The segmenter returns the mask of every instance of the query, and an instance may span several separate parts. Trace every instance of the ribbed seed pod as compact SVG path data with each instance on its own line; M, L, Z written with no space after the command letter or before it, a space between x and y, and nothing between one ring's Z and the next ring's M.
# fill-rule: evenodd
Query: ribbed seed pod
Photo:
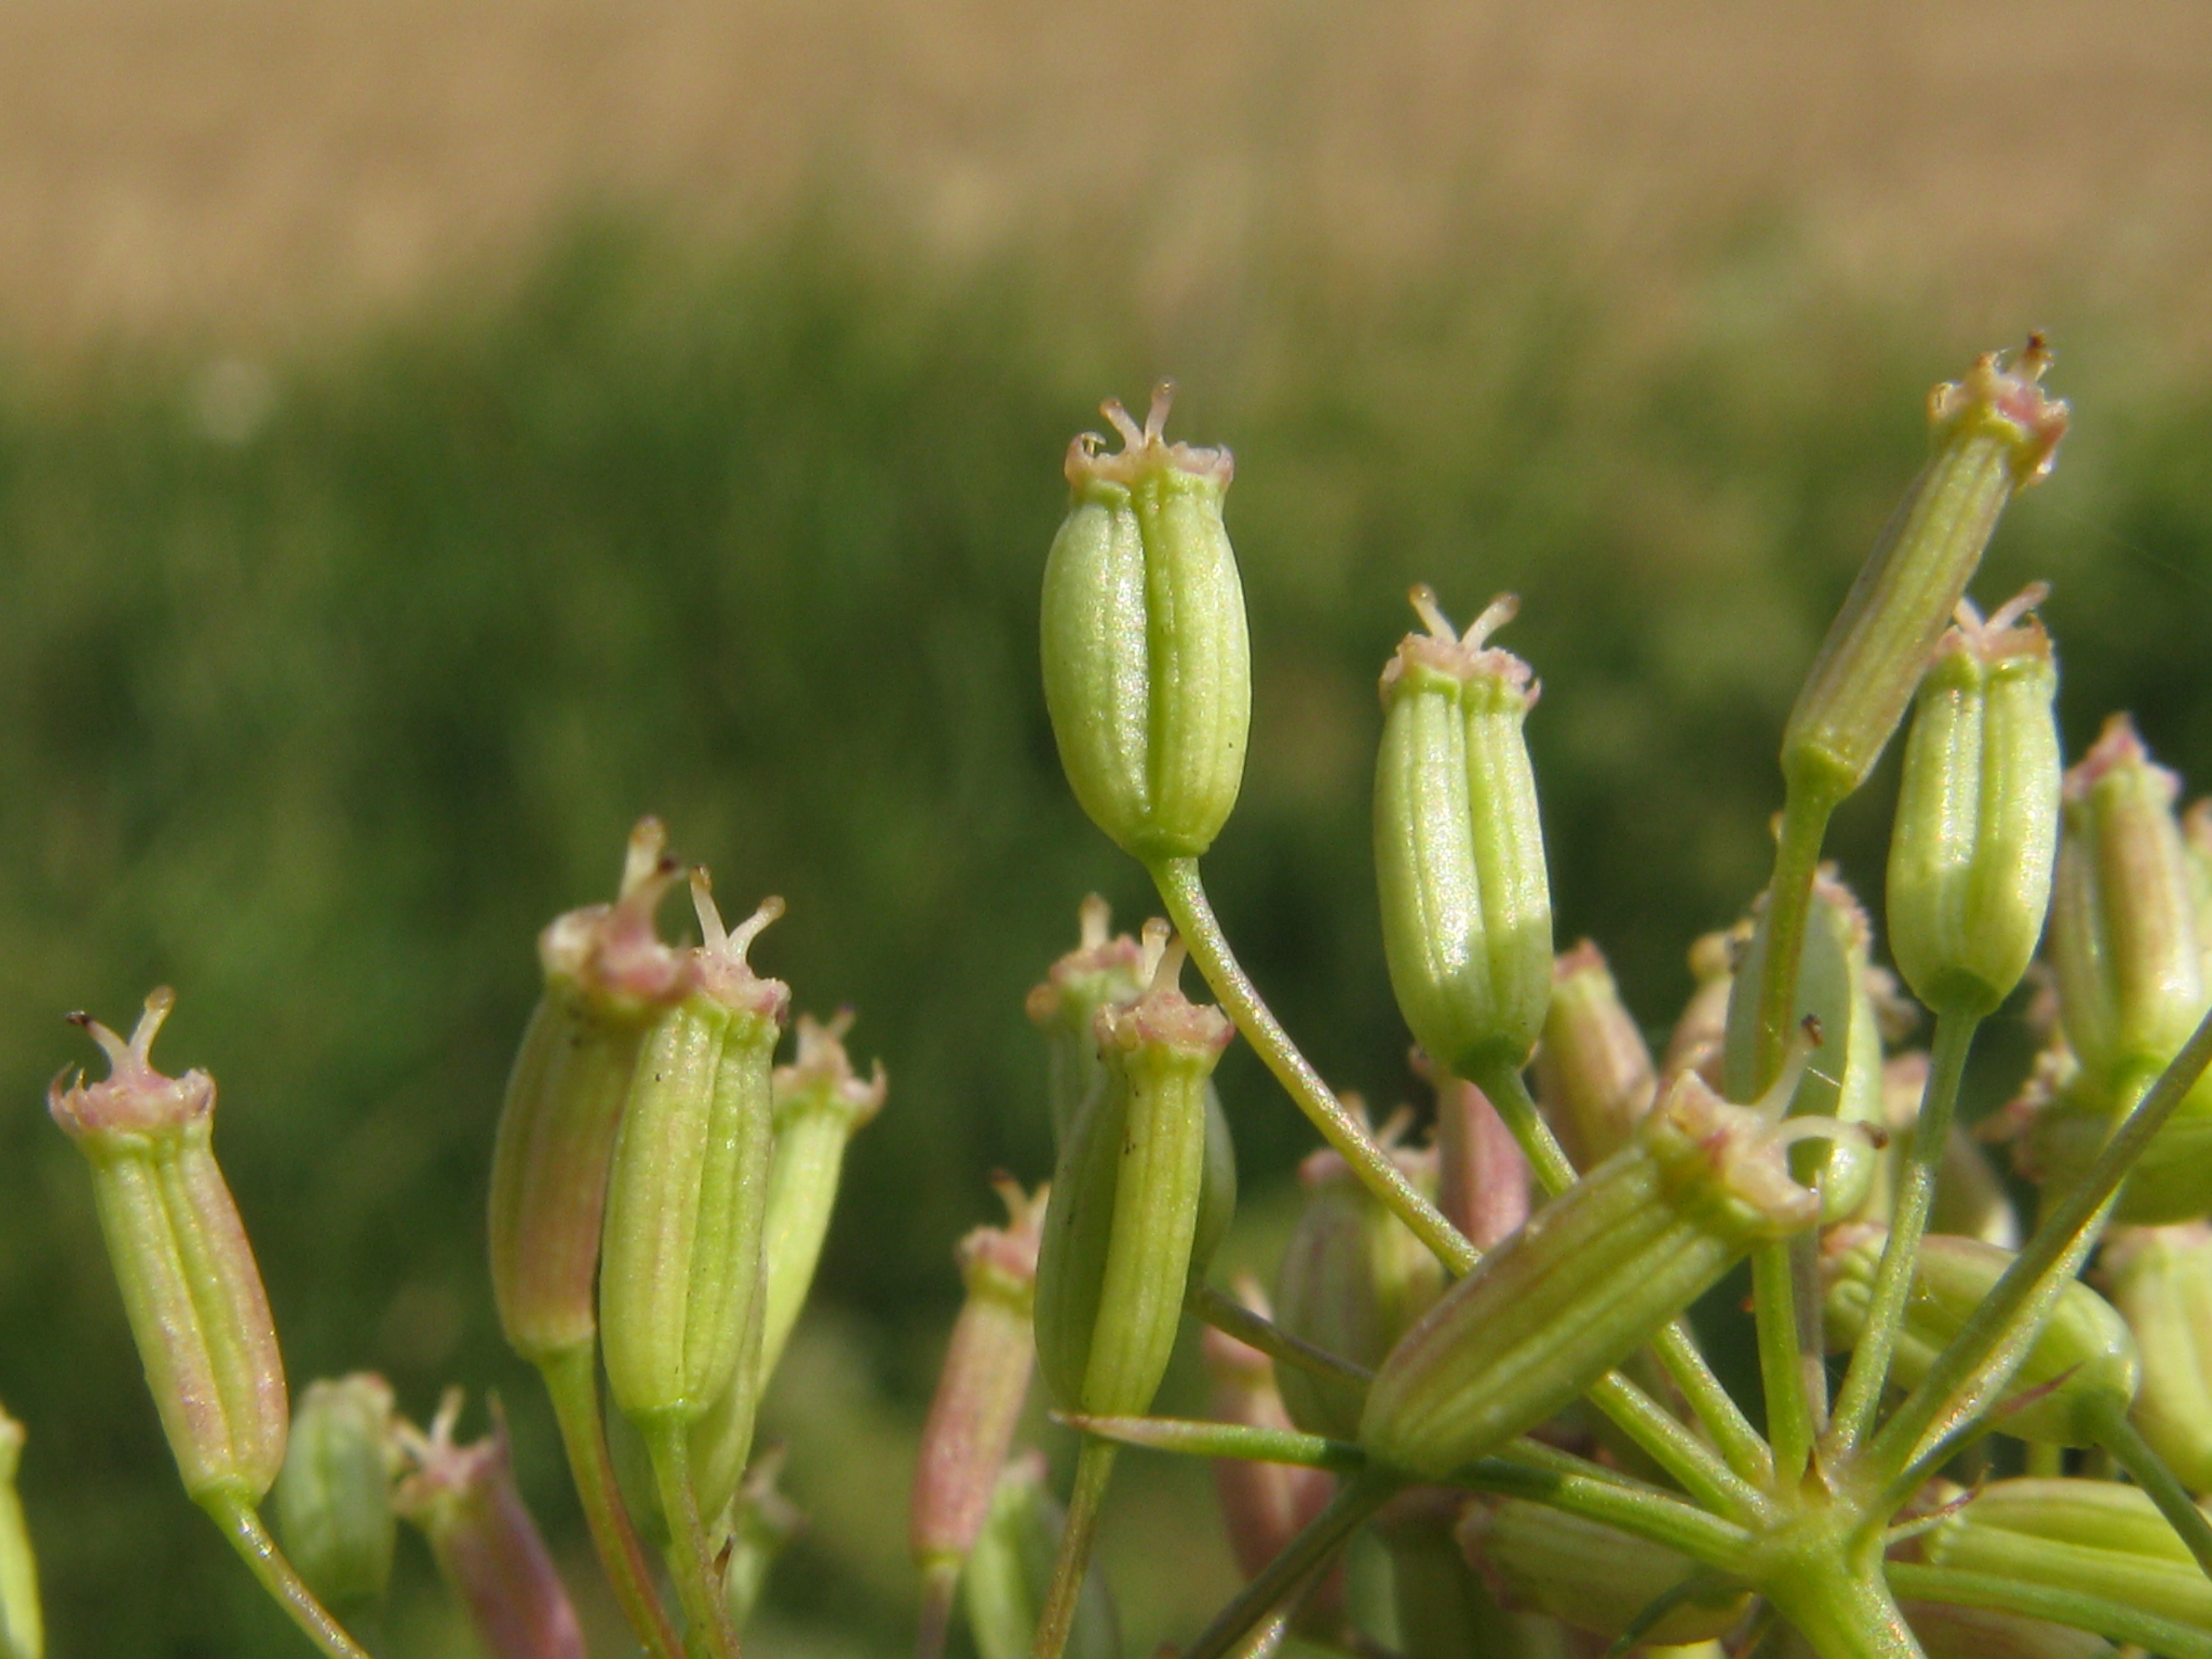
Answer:
M405 1425L401 1429L402 1445L414 1467L397 1488L394 1502L401 1516L424 1532L444 1581L468 1610L472 1627L489 1659L586 1659L580 1626L545 1544L515 1485L505 1420L494 1407L492 1434L471 1446L456 1446L452 1437L462 1404L459 1389L448 1390L428 1437Z
M2131 1417L2136 1428L2190 1492L2212 1492L2212 1228L2199 1222L2165 1227L2115 1229L2106 1238L2100 1261L2112 1302L2134 1334L2142 1358L2142 1379Z
M653 915L676 874L660 823L647 817L632 830L618 899L568 913L546 927L538 944L546 988L523 1038L508 1084L495 1144L489 1208L490 1266L495 1299L507 1340L526 1358L541 1364L592 1343L596 1334L595 1285L607 1181L621 1111L643 1039L660 1014L688 991L683 959L656 936Z
M1183 953L1156 927L1147 928L1146 950L1154 968L1147 994L1133 1005L1101 1011L1097 1026L1109 1075L1062 1148L1039 1257L1036 1312L1039 1360L1048 1384L1062 1407L1097 1414L1139 1414L1148 1408L1173 1346L1198 1219L1205 1167L1206 1080L1233 1030L1218 1009L1189 1003L1175 985Z
M1465 1493L1445 1488L1423 1486L1401 1493L1377 1513L1372 1526L1389 1559L1392 1598L1398 1626L1395 1650L1407 1659L1539 1659L1553 1650L1561 1632L1548 1619L1506 1610L1463 1553L1455 1533L1468 1500Z
M1047 1488L1045 1460L1030 1451L1010 1462L997 1485L986 1526L976 1542L963 1578L963 1605L979 1659L1030 1659L1038 1618L1044 1607L1066 1521L1065 1513ZM1066 1659L1122 1659L1116 1608L1102 1572L1093 1566L1082 1584L1066 1648Z
M204 1070L168 1079L151 1066L149 1047L173 1006L173 994L165 987L152 993L128 1042L86 1015L71 1016L107 1054L112 1075L100 1083L54 1081L47 1094L50 1113L88 1159L103 1236L149 1384L187 1493L204 1506L254 1506L268 1492L283 1462L288 1422L286 1382L269 1305L249 1242L210 1146L216 1085Z
M2118 1311L2087 1284L2070 1280L2060 1293L2043 1328L2008 1384L2005 1396L1986 1407L1991 1427L2025 1440L2085 1448L2100 1443L2102 1425L2127 1415L2142 1370L2135 1337ZM2014 1255L1978 1240L1932 1234L1923 1238L1892 1364L1893 1381L1910 1389L1922 1379L1976 1309L1987 1300ZM1839 1351L1856 1344L1863 1332L1887 1231L1869 1224L1836 1229L1824 1242L1825 1318L1830 1346Z
M957 1255L966 1292L923 1431L910 1503L908 1541L917 1566L925 1577L957 1574L984 1522L1026 1400L1034 1360L1033 1309L1037 1255L1049 1188L1041 1188L1033 1199L1002 1176L997 1186L1010 1213L1007 1228L977 1227L961 1240Z
M1540 823L1522 726L1538 696L1527 664L1485 641L1518 610L1510 595L1494 601L1462 636L1455 631L1427 587L1415 588L1412 600L1428 631L1406 636L1380 679L1385 720L1375 786L1375 848L1383 939L1391 981L1401 1013L1423 1049L1454 1074L1479 1079L1491 1064L1524 1065L1542 1029L1553 978L1551 907Z
M1657 1091L1656 1073L1642 1031L1623 1003L1603 954L1587 939L1557 958L1552 995L1534 1062L1538 1100L1576 1168L1589 1170L1626 1145L1638 1121L1650 1110Z
M1820 1199L1790 1178L1786 1146L1806 1130L1833 1131L1835 1124L1784 1126L1779 1120L1804 1062L1802 1051L1756 1109L1729 1105L1692 1073L1677 1079L1626 1147L1534 1214L1528 1224L1454 1285L1388 1356L1370 1389L1358 1440L1379 1462L1415 1477L1440 1480L1553 1414L1684 1310L1758 1243L1805 1231L1819 1218Z
M308 1384L293 1418L286 1457L274 1490L276 1530L289 1558L317 1598L337 1611L383 1596L390 1583L398 1522L391 1498L398 1451L393 1438L393 1396L389 1384L379 1375L358 1373Z
M769 899L737 930L725 930L702 871L693 872L692 891L704 939L685 964L690 993L657 1022L640 1055L621 1118L605 1212L599 1290L603 1356L612 1399L633 1421L695 1421L732 1387L747 1401L757 1399L763 1218L772 1133L771 1068L790 998L787 985L754 974L745 957L754 938L783 911L781 899Z
M2008 369L1992 355L1980 358L1960 381L1937 386L1929 398L1931 456L1862 570L1826 637L1790 717L1781 754L1790 791L1833 805L1862 783L1902 717L1931 653L1964 593L2003 508L2014 495L2047 473L2067 422L2067 405L2045 398L2036 384L2051 360L2041 337L2033 337Z
M2001 1480L1984 1486L1921 1537L1918 1547L1923 1559L1934 1565L2113 1599L2197 1629L2212 1631L2212 1586L2178 1534L2141 1488L2106 1480L2059 1478Z
M1042 663L1047 703L1065 770L1079 804L1116 844L1139 858L1195 857L1207 849L1233 808L1240 786L1249 717L1249 648L1241 585L1221 511L1233 469L1229 452L1166 443L1163 434L1173 387L1160 386L1141 429L1115 400L1101 406L1125 446L1112 454L1096 434L1078 436L1066 459L1072 503L1047 559L1042 607Z
M1325 1149L1308 1156L1298 1171L1306 1200L1279 1267L1275 1301L1277 1322L1292 1335L1364 1369L1373 1370L1443 1293L1445 1276L1437 1258L1352 1172L1337 1153ZM1349 1382L1289 1368L1279 1376L1278 1386L1293 1423L1308 1431L1347 1440L1358 1433L1365 1391ZM1394 1126L1385 1126L1382 1139L1400 1169L1425 1196L1434 1193L1436 1177L1434 1152L1397 1148Z
M1881 1018L1871 964L1872 927L1863 907L1830 867L1823 866L1814 885L1798 975L1796 1020L1816 1022L1822 1043L1789 1107L1791 1116L1823 1116L1886 1130ZM1791 1164L1801 1180L1821 1191L1823 1223L1832 1224L1855 1216L1871 1192L1879 1152L1864 1139L1845 1138L1794 1153ZM1758 1044L1756 996L1731 998L1723 1060L1727 1094L1741 1097L1750 1090ZM1734 983L1751 992L1761 984L1766 936L1763 899L1759 922Z
M808 1296L835 1206L845 1152L853 1135L878 1113L887 1096L887 1080L880 1060L865 1082L855 1074L842 1040L854 1017L848 1008L824 1024L802 1013L796 1023L797 1052L794 1062L773 1071L774 1131L762 1225L763 1277L757 1389L767 1388ZM751 1444L754 1398L735 1385L720 1392L691 1431L691 1466L702 1515L711 1520L736 1492Z
M1134 936L1110 933L1111 912L1104 899L1092 893L1079 906L1079 945L1053 964L1045 981L1030 990L1024 1006L1029 1018L1046 1036L1048 1059L1048 1091L1056 1146L1063 1142L1082 1106L1103 1079L1103 1066L1094 1028L1099 1009L1134 1001L1145 989L1142 950Z
M1620 1638L1652 1602L1697 1577L1703 1569L1680 1553L1603 1524L1527 1500L1486 1498L1469 1506L1457 1534L1468 1560L1486 1576L1503 1602L1511 1608L1547 1613L1577 1628L1608 1639ZM1747 1590L1717 1589L1680 1602L1647 1632L1650 1644L1680 1645L1718 1638L1741 1622L1750 1602Z
M35 1559L15 1481L25 1435L21 1425L0 1407L0 1659L44 1659L44 1632Z
M2058 988L2060 1018L2072 1053L2118 1110L2179 1049L2204 1012L2207 1001L2203 951L2196 934L2192 876L2175 811L2179 780L2153 762L2126 714L2116 714L2084 759L2064 775L2063 820L2051 917L2051 955Z
M1978 1018L1993 1012L2018 983L2033 955L2048 912L2057 832L2062 761L2053 704L2057 680L2046 633L2031 612L2048 592L2037 583L1984 622L1965 599L1921 687L1905 753L1886 886L1892 951L1905 979L1922 1001L1939 1012Z
M2111 1659L2115 1650L2103 1638L2092 1632L2018 1615L1929 1601L1901 1600L1899 1606L1927 1659Z

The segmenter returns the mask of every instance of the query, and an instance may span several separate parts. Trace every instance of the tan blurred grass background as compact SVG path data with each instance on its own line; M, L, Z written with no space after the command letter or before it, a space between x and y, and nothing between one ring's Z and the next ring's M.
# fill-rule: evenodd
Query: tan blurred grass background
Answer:
M1137 0L1089 9L1002 0L0 0L0 337L41 356L123 336L278 343L394 306L452 271L500 272L580 203L636 205L720 232L740 230L824 185L899 218L953 258L1079 240L1085 224L1139 208L1151 229L1143 304L1172 306L1236 279L1270 229L1322 230L1348 271L1382 280L1433 260L1469 222L1537 226L1623 276L1623 294L1663 288L1685 256L1749 214L1780 214L1821 281L1945 312L1978 331L2082 308L2132 318L2199 360L2212 336L2212 9L2185 0L1970 0L1830 6L1803 0L1638 0L1633 4Z

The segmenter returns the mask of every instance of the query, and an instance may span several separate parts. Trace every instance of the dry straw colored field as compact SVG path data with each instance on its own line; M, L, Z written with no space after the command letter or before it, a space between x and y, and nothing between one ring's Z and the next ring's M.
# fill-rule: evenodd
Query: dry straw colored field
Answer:
M2137 318L2200 356L2212 337L2212 9L2191 0L1880 0L1844 8L1802 0L1126 0L1109 9L992 0L0 0L0 338L40 356L118 336L278 342L400 302L447 271L493 270L581 203L622 203L739 230L815 187L861 191L957 258L1010 246L1066 245L1087 220L1142 202L1153 230L1147 303L1173 304L1235 276L1271 228L1322 229L1352 268L1383 277L1420 268L1472 214L1559 227L1631 279L1662 278L1682 252L1748 211L1780 211L1825 276L2009 332L2023 308L2061 324L2076 308Z

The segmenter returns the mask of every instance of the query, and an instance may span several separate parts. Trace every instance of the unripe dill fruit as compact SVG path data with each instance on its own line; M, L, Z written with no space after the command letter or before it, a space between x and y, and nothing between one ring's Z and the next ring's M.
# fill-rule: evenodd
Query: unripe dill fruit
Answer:
M1163 383L1140 428L1114 399L1102 406L1124 445L1110 454L1097 434L1079 436L1066 456L1072 503L1047 559L1042 608L1042 662L1047 702L1066 774L1084 810L1121 848L1142 859L1194 857L1207 850L1233 808L1241 783L1249 716L1249 649L1241 583L1221 513L1233 465L1228 452L1168 443L1162 435L1173 388Z

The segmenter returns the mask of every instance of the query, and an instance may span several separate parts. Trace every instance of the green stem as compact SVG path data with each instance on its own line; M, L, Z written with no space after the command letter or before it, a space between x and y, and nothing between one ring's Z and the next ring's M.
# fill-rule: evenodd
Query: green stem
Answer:
M201 1501L202 1504L266 1591L281 1605L300 1629L330 1659L370 1659L368 1654L319 1602L264 1527L255 1508L240 1498L217 1494Z
M1657 1489L1600 1475L1583 1474L1541 1466L1515 1455L1482 1459L1455 1473L1449 1485L1471 1490L1524 1498L1610 1526L1679 1552L1706 1567L1735 1577L1746 1577L1753 1535L1745 1528Z
M1479 1254L1436 1206L1419 1193L1355 1115L1346 1109L1273 1016L1238 963L1206 895L1195 859L1149 860L1147 868L1177 931L1225 1012L1287 1092L1353 1172L1455 1274L1464 1274L1474 1267Z
M1291 1429L1274 1429L1201 1419L1055 1413L1060 1421L1085 1434L1119 1444L1212 1459L1231 1458L1352 1473L1365 1468L1367 1456L1354 1443L1331 1439Z
M1374 1373L1297 1337L1212 1285L1200 1284L1188 1290L1184 1309L1194 1317L1277 1361L1332 1381L1346 1382L1363 1389L1372 1383Z
M2136 1644L2171 1659L2212 1659L2212 1632L2171 1621L2118 1601L2038 1583L1910 1563L1887 1563L1886 1573L1893 1591L1906 1597L2017 1614L2092 1632L2112 1641Z
M1345 1484L1328 1504L1218 1616L1185 1653L1184 1659L1224 1659L1245 1634L1333 1555L1352 1533L1403 1486L1399 1477L1371 1470Z
M653 1469L662 1506L672 1534L667 1557L689 1625L689 1649L716 1659L738 1659L738 1640L719 1582L691 1470L689 1423L672 1413L663 1413L640 1425Z
M2208 1578L2212 1578L2212 1524L2169 1467L2129 1420L2125 1410L2109 1407L2096 1426L2097 1443L2148 1494L2187 1546Z
M553 1406L572 1476L598 1556L627 1621L653 1659L684 1659L684 1644L653 1586L651 1571L619 1492L599 1411L593 1344L586 1341L541 1358L538 1365Z
M1824 1553L1791 1565L1790 1570L1762 1577L1759 1588L1821 1659L1924 1659L1924 1656L1885 1582L1878 1558L1861 1570L1842 1557Z
M2021 1251L1899 1409L1860 1453L1856 1482L1882 1481L1881 1519L1910 1493L1922 1463L1937 1454L1977 1407L1977 1396L2010 1375L2002 1354L2008 1344L2022 1353L2049 1307L2092 1247L2118 1188L2129 1170L2212 1060L2212 1011L2209 1012L2181 1050L2108 1139L2086 1177L2053 1204Z
M1045 1607L1040 1615L1035 1639L1034 1659L1060 1659L1071 1632L1092 1547L1097 1521L1117 1449L1109 1441L1086 1436L1081 1443L1066 1523Z
M1831 1463L1849 1455L1865 1437L1886 1385L1911 1291L1918 1247L1929 1218L1966 1060L1980 1021L1977 1015L1939 1012L1935 1029L1931 1064L1908 1159L1900 1176L1891 1224L1863 1332L1852 1352L1824 1452Z
M1763 1500L1751 1484L1769 1478L1772 1462L1766 1445L1708 1364L1679 1319L1664 1327L1653 1339L1654 1352L1713 1439L1729 1468L1744 1486L1753 1514L1763 1510ZM1578 1177L1553 1131L1542 1117L1520 1073L1508 1065L1486 1068L1484 1077L1471 1079L1492 1103L1520 1146L1547 1195L1556 1197ZM1636 1431L1616 1416L1623 1429Z
M1764 1493L1720 1461L1708 1446L1631 1381L1617 1371L1607 1374L1589 1389L1585 1396L1690 1493L1717 1511L1748 1519L1767 1515L1771 1507Z
M1786 1492L1796 1487L1806 1473L1814 1438L1813 1407L1802 1364L1793 1266L1788 1241L1757 1245L1752 1253L1756 1341L1768 1418L1767 1435L1773 1449L1776 1490Z

